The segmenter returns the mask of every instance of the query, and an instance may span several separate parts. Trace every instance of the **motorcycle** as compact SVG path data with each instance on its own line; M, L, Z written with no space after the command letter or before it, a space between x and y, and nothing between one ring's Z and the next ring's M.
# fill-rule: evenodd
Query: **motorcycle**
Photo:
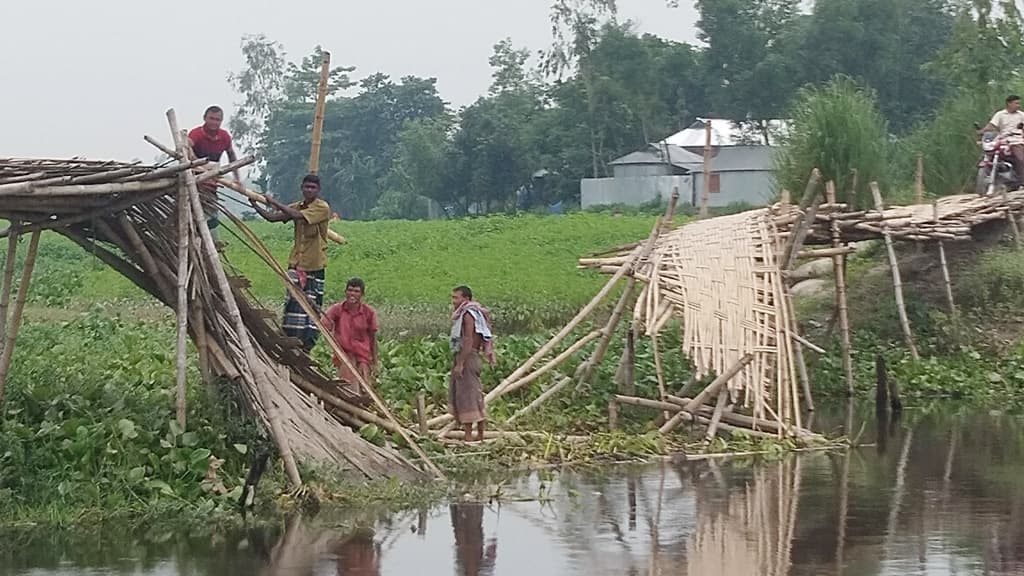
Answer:
M1014 190L1020 187L1022 182L1013 165L1011 146L1006 138L999 137L997 132L987 131L982 135L981 145L983 154L978 164L975 191L978 195L989 196L1004 188ZM1017 126L1017 130L1024 130L1024 122ZM975 129L981 129L976 124Z

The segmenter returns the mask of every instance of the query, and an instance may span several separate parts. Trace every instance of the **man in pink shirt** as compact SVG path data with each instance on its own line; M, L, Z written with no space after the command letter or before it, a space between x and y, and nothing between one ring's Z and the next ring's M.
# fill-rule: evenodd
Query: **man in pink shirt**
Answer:
M203 124L191 130L188 134L189 145L196 158L205 158L214 163L219 163L222 157L226 152L229 162L237 162L237 155L233 147L232 139L229 132L221 128L224 116L223 110L217 106L210 106L204 111ZM218 235L219 218L215 208L207 204L204 209L208 224L215 241L219 242ZM211 179L199 185L201 190L216 200L217 184ZM236 181L240 183L241 179L239 171L235 169L233 173Z
M365 290L365 283L360 278L353 278L346 284L345 301L330 306L324 317L325 325L339 345L355 366L363 380L369 383L378 366L378 350L376 334L378 330L376 310L362 301ZM348 384L351 391L361 395L362 391L353 372L336 356L333 361L338 370L338 378Z

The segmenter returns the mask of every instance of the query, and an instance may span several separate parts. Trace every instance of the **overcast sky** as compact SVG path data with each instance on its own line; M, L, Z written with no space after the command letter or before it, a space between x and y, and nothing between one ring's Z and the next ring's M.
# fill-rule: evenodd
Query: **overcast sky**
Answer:
M457 107L471 102L490 85L489 55L495 42L510 36L516 45L538 50L550 45L549 0L183 0L163 2L148 0L0 0L0 156L84 157L153 160L154 152L141 138L146 133L169 142L164 110L174 106L183 129L197 125L207 104L220 104L230 116L235 96L225 80L227 73L241 68L240 38L245 34L262 33L284 45L290 59L297 59L319 44L332 53L332 64L356 66L355 79L380 71L397 78L407 74L437 78L440 95ZM685 0L680 8L666 8L664 0L620 0L621 17L635 19L640 30L679 40L695 41L693 3Z

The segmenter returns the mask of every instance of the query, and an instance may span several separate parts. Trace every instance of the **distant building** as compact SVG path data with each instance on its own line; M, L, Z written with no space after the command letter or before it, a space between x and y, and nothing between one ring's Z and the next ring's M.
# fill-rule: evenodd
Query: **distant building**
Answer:
M754 129L742 129L733 121L718 119L700 119L686 129L611 162L612 178L585 179L581 180L581 207L586 208L593 206L618 204L635 206L669 198L674 187L678 187L681 204L699 205L704 186L703 161L706 122L710 122L712 130L712 158L710 164L710 183L709 206L718 208L739 202L761 207L775 197L774 159L778 149L774 142L786 127L783 121L770 121Z

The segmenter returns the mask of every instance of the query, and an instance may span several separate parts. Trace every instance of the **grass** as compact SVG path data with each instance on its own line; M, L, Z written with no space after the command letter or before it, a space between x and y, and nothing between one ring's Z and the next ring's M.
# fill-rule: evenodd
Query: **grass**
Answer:
M358 276L367 282L367 301L380 309L383 335L435 334L446 329L450 290L458 284L470 285L478 299L493 309L501 332L529 332L556 326L585 304L606 280L597 272L576 270L577 258L593 251L643 239L649 234L654 217L640 214L618 216L596 213L576 213L563 216L497 216L451 221L392 221L335 223L334 229L348 238L348 244L329 246L325 302L342 300L346 280ZM62 237L46 234L42 240L35 282L31 295L32 314L41 314L41 308L61 307L79 311L96 302L115 303L145 310L153 308L150 298L124 278ZM270 309L280 307L284 292L277 277L235 237L222 228L221 238L229 243L226 256L252 283L254 294ZM292 226L256 222L251 225L281 263L286 261L291 245Z

